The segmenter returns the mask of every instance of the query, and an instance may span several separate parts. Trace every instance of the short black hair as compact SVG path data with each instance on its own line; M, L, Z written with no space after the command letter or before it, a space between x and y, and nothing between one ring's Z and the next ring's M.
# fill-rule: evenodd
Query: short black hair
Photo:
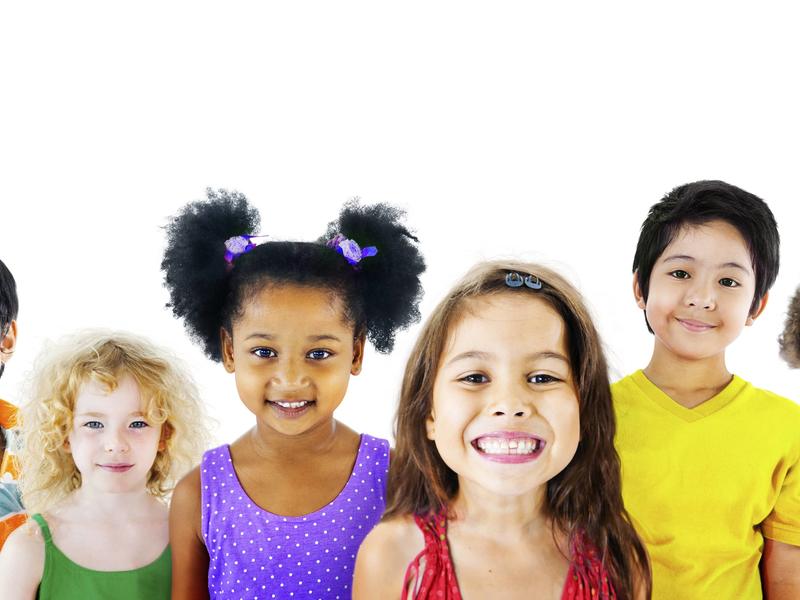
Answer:
M642 225L633 263L633 270L637 275L639 286L646 302L648 296L650 276L654 265L666 248L685 225L701 225L717 219L726 222L738 230L747 244L755 274L755 291L750 311L752 315L759 303L774 283L779 269L779 233L773 213L762 199L733 185L717 180L705 180L685 184L675 188L650 208L649 214Z
M16 319L18 314L18 299L15 279L10 271L4 263L0 259L0 330L4 331L12 320Z
M187 204L167 226L167 245L162 265L174 315L183 319L192 338L201 343L208 358L221 361L220 326L231 332L232 322L241 315L245 302L266 285L289 284L332 290L341 300L345 318L353 323L355 335L365 335L379 352L389 352L393 348L396 331L418 321L420 317L418 306L423 293L419 276L425 269L425 263L416 245L417 238L400 222L405 212L387 204L363 206L356 200L345 203L337 220L329 224L326 233L314 242L268 241L235 258L231 266L225 259L225 241L234 236L259 234L259 214L242 193L208 188L207 199ZM326 243L339 234L353 240L362 248L376 246L379 252L353 266Z

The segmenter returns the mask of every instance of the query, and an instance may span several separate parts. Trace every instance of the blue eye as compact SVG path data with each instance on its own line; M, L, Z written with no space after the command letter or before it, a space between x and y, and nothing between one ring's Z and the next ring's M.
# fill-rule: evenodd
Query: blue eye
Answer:
M677 279L687 279L691 276L685 271L681 269L670 272L669 274L673 277Z
M328 350L322 349L316 349L311 351L307 354L307 358L314 360L323 360L332 356L332 352Z
M82 426L86 427L90 429L102 429L104 426L101 422L97 421L88 421Z
M149 425L146 421L142 420L137 420L132 422L129 426L130 428L139 429L149 427Z
M553 376L546 374L535 374L528 377L528 383L541 384L545 384L562 381L561 380Z
M720 285L731 288L738 287L741 285L736 281L730 278L723 278L719 280Z
M270 348L263 347L259 347L252 350L252 354L260 358L275 358L278 354Z
M460 378L459 381L469 384L479 384L488 383L489 381L488 377L483 374L479 373L470 373Z

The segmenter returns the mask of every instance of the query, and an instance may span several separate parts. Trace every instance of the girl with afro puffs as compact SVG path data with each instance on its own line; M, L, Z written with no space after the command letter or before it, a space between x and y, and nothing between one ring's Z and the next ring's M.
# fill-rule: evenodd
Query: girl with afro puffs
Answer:
M365 342L368 338L379 352L390 352L396 331L419 319L420 276L425 266L410 232L399 222L403 212L384 204L367 207L347 203L336 222L315 242L273 241L257 234L259 215L242 194L208 190L208 200L188 204L168 226L168 247L162 264L175 316L182 317L191 336L202 346L209 357L234 374L238 398L254 416L254 426L234 442L206 452L200 465L179 483L173 498L170 524L173 555L173 598L350 598L355 558L359 544L383 514L389 457L389 442L356 432L334 419L334 412L344 398L350 376L361 372Z

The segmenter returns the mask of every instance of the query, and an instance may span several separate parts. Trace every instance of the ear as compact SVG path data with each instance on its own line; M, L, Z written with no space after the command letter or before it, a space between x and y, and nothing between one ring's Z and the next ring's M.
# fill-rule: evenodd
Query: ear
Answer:
M435 416L432 410L431 413L426 420L426 432L428 440L434 441L435 437Z
M6 334L0 342L0 362L4 363L8 361L15 350L17 338L17 321L12 319L8 327Z
M162 425L160 437L157 449L163 452L166 448L167 440L171 438L173 431L172 426L166 423Z
M766 292L759 302L756 308L748 317L745 324L747 326L751 326L754 322L757 317L762 313L768 302L769 292Z
M223 365L227 372L231 373L235 372L235 367L233 355L233 348L232 335L224 327L220 327L220 342Z
M640 309L645 310L646 308L646 304L639 282L639 276L638 270L633 273L633 292L635 300L637 305Z
M350 371L352 375L357 375L361 372L365 347L365 334L361 334L354 339L353 358Z
M66 438L63 443L62 447L67 453L71 453L71 448L69 438Z

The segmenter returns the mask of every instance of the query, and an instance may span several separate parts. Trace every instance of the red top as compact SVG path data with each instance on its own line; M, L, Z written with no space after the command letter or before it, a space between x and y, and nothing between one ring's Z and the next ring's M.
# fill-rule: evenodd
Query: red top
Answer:
M447 520L443 514L424 516L415 515L415 520L425 538L425 547L408 566L404 582L404 589L400 597L407 598L410 590L413 600L462 600L450 554L446 536ZM570 543L570 564L561 600L616 600L616 595L608 579L606 570L595 549L583 535L576 535Z

